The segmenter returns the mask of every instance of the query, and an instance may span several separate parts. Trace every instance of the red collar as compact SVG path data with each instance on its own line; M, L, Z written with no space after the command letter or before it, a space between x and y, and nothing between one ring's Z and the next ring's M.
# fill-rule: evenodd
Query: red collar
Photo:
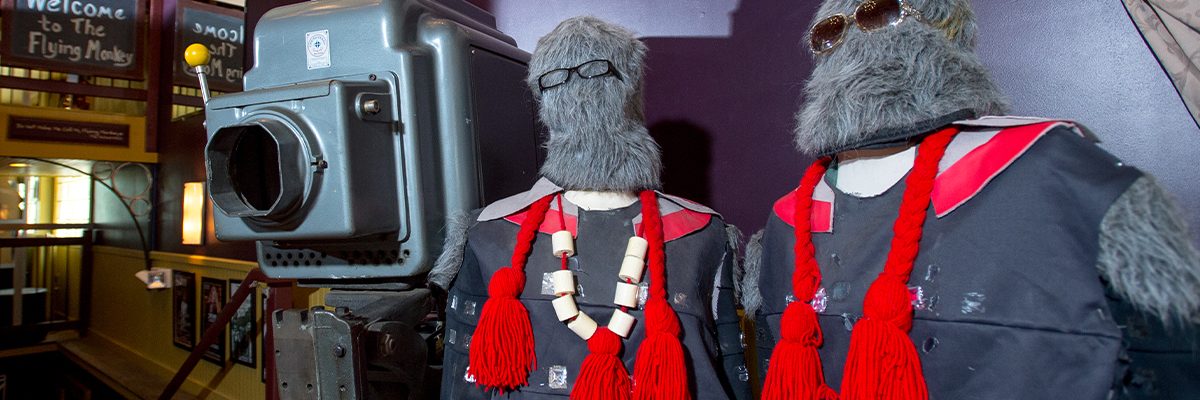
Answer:
M686 199L656 191L664 227L664 240L668 242L685 236L702 229L707 226L713 216L720 217L718 213L707 207ZM562 188L545 178L540 178L530 190L498 201L487 206L476 220L483 221L502 219L518 225L526 218L527 209L534 201L547 195L565 191ZM573 235L578 236L577 225L578 207L565 199L562 203L565 211L559 210L557 202L552 202L545 219L539 228L539 232L550 234L563 229L570 231ZM634 234L640 228L642 219L640 214L632 219ZM560 212L567 226L561 226L559 216Z
M931 201L938 218L946 216L973 198L988 184L1051 130L1058 127L1067 127L1084 137L1094 139L1092 135L1079 125L1069 121L1024 117L985 117L977 120L960 121L953 123L962 127L962 132L951 142L939 167L939 173L935 181ZM812 220L812 233L828 233L833 231L835 198L833 189L823 179L813 193ZM788 225L794 225L795 190L777 200L774 206L774 213Z

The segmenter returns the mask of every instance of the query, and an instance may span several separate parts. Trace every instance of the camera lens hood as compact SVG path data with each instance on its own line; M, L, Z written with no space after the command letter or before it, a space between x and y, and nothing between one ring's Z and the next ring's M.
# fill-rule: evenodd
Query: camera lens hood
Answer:
M275 113L258 113L246 116L237 123L220 128L210 139L206 149L210 193L215 208L231 217L253 219L260 222L282 222L303 203L306 189L311 183L311 153L304 144L305 140L293 118Z

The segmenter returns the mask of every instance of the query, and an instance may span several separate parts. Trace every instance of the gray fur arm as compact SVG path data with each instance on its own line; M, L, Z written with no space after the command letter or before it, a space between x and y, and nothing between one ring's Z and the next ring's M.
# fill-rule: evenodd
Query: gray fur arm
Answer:
M446 291L450 290L449 286L453 281L462 265L466 249L467 231L473 223L478 212L460 212L451 213L447 218L445 237L443 249L429 274L428 282Z
M1135 308L1153 315L1167 322L1200 322L1200 256L1193 242L1183 217L1167 193L1150 176L1143 176L1133 183L1114 203L1103 218L1099 240L1098 268L1116 293L1133 304Z
M726 225L726 229L728 251L732 252L733 255L731 263L732 273L732 283L736 299L740 302L742 292L740 279L745 274L738 256L741 252L741 244L743 237L742 231L733 225Z
M740 230L731 225L725 225L726 243L725 253L714 280L713 301L713 318L716 324L716 335L722 365L724 385L728 393L729 398L741 400L750 398L750 391L748 371L744 354L744 344L740 320L737 310L737 281L735 277L738 270L738 252L741 236Z
M759 287L759 281L761 273L762 251L762 239L764 234L764 230L760 230L750 237L746 245L743 273L740 279L741 301L745 310L747 317L752 319L762 303L762 297Z

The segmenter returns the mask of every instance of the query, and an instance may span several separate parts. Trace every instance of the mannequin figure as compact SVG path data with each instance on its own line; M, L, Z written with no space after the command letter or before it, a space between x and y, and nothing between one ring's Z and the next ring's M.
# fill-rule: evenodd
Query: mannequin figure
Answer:
M589 17L567 19L539 41L530 63L528 83L539 102L539 117L549 129L546 160L540 171L542 178L528 191L497 202L450 224L445 249L429 279L433 285L449 289L442 398L462 399L506 395L510 398L632 399L745 398L748 386L732 289L737 233L710 208L660 192L660 150L643 125L642 89L644 45L623 28Z
M1200 391L1194 371L1200 360L1195 354L1195 324L1200 306L1200 258L1176 208L1152 178L1100 149L1091 133L1072 121L1003 116L1008 105L974 52L976 27L968 0L825 0L808 32L816 66L805 87L806 102L797 115L796 146L815 158L797 189L776 202L765 229L748 244L743 301L759 325L760 365L765 372L764 399L1171 398L1183 398Z

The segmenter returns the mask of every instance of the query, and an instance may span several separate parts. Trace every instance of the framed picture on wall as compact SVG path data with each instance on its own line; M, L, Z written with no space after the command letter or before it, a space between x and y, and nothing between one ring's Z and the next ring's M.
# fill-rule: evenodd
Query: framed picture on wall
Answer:
M245 365L253 368L257 367L256 334L257 323L256 312L257 306L254 293L255 289L251 288L248 296L238 308L230 322L230 356L235 363ZM241 280L228 280L228 290L231 296L237 291L242 284Z
M175 346L189 351L195 346L196 334L195 324L197 311L196 302L196 293L195 274L177 270L172 273L173 278L172 299L172 341Z
M218 279L202 277L200 288L201 295L200 324L200 332L204 332L215 323L226 301L225 291L227 282ZM202 358L223 366L225 362L226 334L223 326L216 341L206 349Z

